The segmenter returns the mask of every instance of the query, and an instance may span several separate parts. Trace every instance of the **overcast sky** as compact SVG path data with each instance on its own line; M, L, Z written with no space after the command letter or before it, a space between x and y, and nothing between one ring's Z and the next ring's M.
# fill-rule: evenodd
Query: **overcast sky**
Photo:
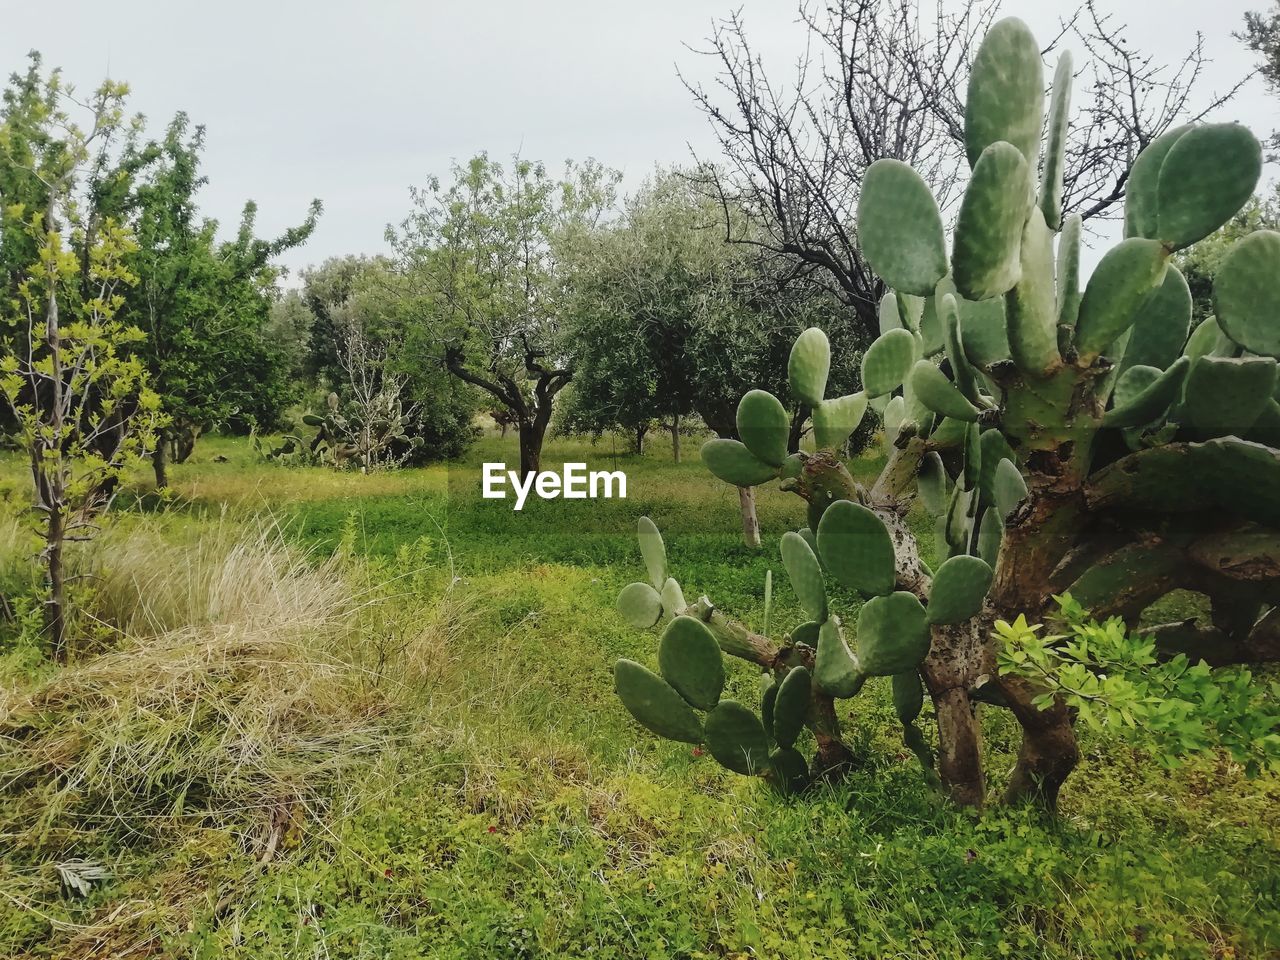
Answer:
M407 211L408 187L481 150L504 156L516 150L557 167L565 159L592 156L623 170L631 187L656 165L688 161L691 149L714 157L709 129L676 75L677 66L692 78L708 79L711 64L687 49L707 36L711 21L740 6L756 46L779 76L787 73L803 42L791 0L655 0L627 4L595 0L457 0L365 0L360 4L330 0L112 0L62 0L54 17L40 4L0 0L0 62L6 73L21 68L27 50L38 49L84 90L108 75L132 85L131 103L157 130L181 109L208 129L202 209L232 229L245 198L258 201L263 235L300 221L312 197L321 198L326 210L310 243L285 258L295 268L338 254L381 252L384 227ZM1213 62L1205 88L1226 88L1251 67L1251 59L1230 33L1242 25L1244 10L1265 7L1268 0L1098 0L1130 22L1126 38L1164 60L1180 59L1201 30ZM1262 135L1280 126L1280 103L1255 82L1219 118L1241 120ZM1058 6L1038 0L1008 0L1002 10L1024 17L1041 39L1052 37Z

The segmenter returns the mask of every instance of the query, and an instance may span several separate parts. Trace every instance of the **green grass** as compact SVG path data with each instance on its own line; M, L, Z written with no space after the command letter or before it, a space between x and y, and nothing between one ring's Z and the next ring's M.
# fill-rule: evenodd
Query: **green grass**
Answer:
M844 711L852 738L870 759L846 785L791 802L637 729L611 693L610 665L620 655L653 662L655 637L625 628L611 609L618 588L642 574L632 532L638 515L652 515L667 537L671 567L691 595L704 593L746 621L759 623L765 569L779 573L777 536L803 522L800 501L769 488L759 491L764 551L748 551L739 540L736 496L691 460L675 466L659 443L644 457L616 456L630 483L627 500L531 502L517 515L508 502L479 500L479 462L516 459L514 441L488 437L460 464L370 476L260 464L241 440L205 439L192 462L174 468L174 499L149 521L176 538L268 511L314 559L337 554L362 584L379 584L380 613L360 620L352 683L368 683L368 651L447 600L455 625L428 650L377 674L375 701L386 730L383 748L332 779L320 800L292 818L276 856L261 867L246 823L185 810L172 830L144 837L87 820L72 832L55 823L43 838L24 833L1 877L0 956L162 955L212 957L673 958L1020 957L1269 957L1280 951L1280 787L1213 758L1165 773L1116 742L1086 738L1084 762L1067 786L1057 824L998 807L979 815L950 808L926 788L897 735L886 691L876 686ZM61 892L49 864L74 855L113 864L115 877L83 901ZM1016 752L1016 730L1005 714L986 714L988 769L999 779ZM545 454L546 467L571 459L614 468L609 439L600 444L555 441ZM729 681L736 696L754 698L757 679L740 664ZM779 588L779 623L799 616L789 589Z

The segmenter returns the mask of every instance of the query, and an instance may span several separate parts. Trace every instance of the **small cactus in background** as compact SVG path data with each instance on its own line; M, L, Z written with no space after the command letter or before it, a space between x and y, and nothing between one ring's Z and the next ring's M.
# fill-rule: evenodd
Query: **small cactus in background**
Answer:
M423 445L421 437L407 437L406 430L412 415L412 410L406 410L397 392L383 391L372 396L368 403L343 407L336 392L328 393L324 415L309 413L302 416L303 424L317 429L309 447L312 459L341 468L352 463L359 465L362 471L397 466Z
M728 769L762 776L788 793L848 762L833 701L857 696L872 677L888 677L906 743L932 777L934 754L916 723L928 691L938 726L937 774L955 801L978 806L986 797L976 702L1010 708L1024 732L1008 795L1052 806L1078 755L1070 710L1024 678L999 675L994 620L1042 616L1053 594L1069 591L1098 614L1135 618L1171 589L1203 591L1213 603L1213 627L1173 624L1153 631L1171 649L1212 650L1216 660L1279 659L1280 543L1280 234L1259 231L1231 249L1215 282L1216 317L1191 330L1191 297L1171 255L1218 230L1251 196L1261 171L1261 147L1250 132L1233 124L1190 125L1172 130L1143 150L1129 176L1124 239L1102 257L1082 291L1079 284L1081 219L1060 210L1072 60L1063 54L1053 79L1043 157L1044 77L1039 48L1025 24L1013 17L994 24L974 59L964 114L970 172L950 243L930 188L907 164L885 158L868 169L857 210L858 241L888 289L880 307L881 335L865 352L861 393L826 397L830 348L821 330L808 329L795 341L789 368L791 392L811 409L817 451L787 455L788 410L769 393L753 389L738 406L739 440L711 440L701 452L712 474L738 487L775 481L807 500L807 526L781 537L781 560L807 619L776 638L731 621L705 597L690 604L666 571L661 536L642 518L639 537L651 580L625 588L618 609L637 628L665 621L656 673L628 660L615 670L616 691L635 719L658 735L702 745ZM869 487L856 482L835 454L870 406L883 414L887 464ZM767 678L758 708L722 699L725 653L758 665ZM934 518L934 549L925 555L904 520L915 500ZM830 579L863 597L857 616L842 617L826 596ZM797 752L797 737L807 726L818 747L811 763Z

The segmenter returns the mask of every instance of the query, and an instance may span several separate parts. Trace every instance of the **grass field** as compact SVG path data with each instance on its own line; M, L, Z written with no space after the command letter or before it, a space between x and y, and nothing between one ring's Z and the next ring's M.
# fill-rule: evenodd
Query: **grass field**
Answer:
M802 522L800 500L761 489L762 552L740 545L736 495L692 461L675 466L659 442L643 457L616 455L611 442L553 441L543 465L579 460L628 473L627 500L510 502L480 500L479 462L516 458L514 441L485 437L463 463L368 476L260 463L244 440L207 439L173 474L173 497L160 503L141 477L118 503L119 522L84 553L87 645L97 652L64 669L41 664L11 627L0 669L0 957L390 957L493 958L1280 957L1280 785L1213 758L1161 772L1130 746L1090 737L1055 824L1019 810L955 811L928 789L898 737L886 690L876 688L844 712L866 763L845 785L791 802L637 728L611 694L611 663L621 655L653 663L656 637L626 629L612 609L617 589L641 575L633 521L647 513L663 528L676 577L748 622L759 623L764 572L777 563L777 536ZM0 588L19 595L31 576L27 549L11 519L0 533ZM1015 727L996 711L985 722L991 771L1007 770L1016 749ZM6 461L0 477L10 519L24 496L20 462ZM730 680L738 698L754 698L758 678L740 664ZM89 870L77 859L106 869L78 895L65 878ZM776 623L799 620L793 596L782 586Z

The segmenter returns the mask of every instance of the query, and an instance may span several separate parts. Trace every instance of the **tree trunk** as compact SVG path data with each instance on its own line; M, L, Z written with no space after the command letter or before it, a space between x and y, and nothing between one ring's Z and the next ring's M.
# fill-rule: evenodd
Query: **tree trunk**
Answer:
M1079 761L1080 755L1070 709L1060 701L1043 710L1031 702L1037 691L1024 681L1012 676L1000 680L1000 689L1006 703L1022 726L1022 740L1017 761L1005 795L1006 802L1031 802L1051 813L1056 812L1060 788Z
M633 442L633 452L638 455L643 455L645 437L648 429L647 425L639 425L635 427Z
M738 487L744 541L747 546L757 550L761 545L759 525L756 509L754 487Z
M787 444L787 451L793 454L799 452L805 422L811 410L804 404L800 404L791 420Z
M518 425L520 452L520 468L522 479L541 470L541 452L547 425L547 419L537 415L532 421L522 420Z
M939 735L939 776L952 801L960 805L980 808L985 802L985 780L981 755L981 732L967 692L960 688L952 688L933 695Z
M190 426L179 429L174 438L173 462L178 464L185 463L194 451L194 447L200 435L200 428Z
M66 655L65 591L64 559L65 518L61 510L55 508L48 513L47 517L45 554L48 596L45 601L43 613L43 629L53 657L57 660L64 660Z
M681 462L680 429L680 416L679 412L673 413L670 429L672 442L673 460L677 464Z
M169 438L163 434L157 437L155 449L152 454L152 463L155 479L156 490L164 490L168 485L167 465Z

